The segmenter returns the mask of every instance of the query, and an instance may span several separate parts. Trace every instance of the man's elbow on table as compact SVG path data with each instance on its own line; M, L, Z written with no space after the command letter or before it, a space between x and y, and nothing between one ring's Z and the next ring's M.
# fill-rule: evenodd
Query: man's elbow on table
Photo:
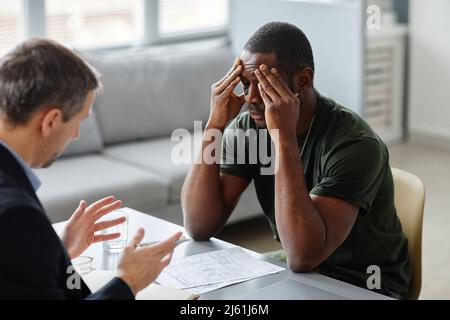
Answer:
M205 233L197 232L193 232L188 229L186 229L189 236L195 241L206 241L210 240L211 237L213 237L213 235Z
M224 219L218 218L219 214L210 214L209 216L205 216L201 214L197 211L191 209L183 208L184 226L186 231L191 238L196 241L206 241L215 236L221 229L224 225Z
M312 271L315 268L320 264L317 260L309 256L303 255L297 255L296 257L290 258L287 259L288 268L293 272L296 273L303 273Z
M198 241L207 241L212 237L215 235L206 228L199 223L188 223L185 219L184 226L187 233L193 240Z

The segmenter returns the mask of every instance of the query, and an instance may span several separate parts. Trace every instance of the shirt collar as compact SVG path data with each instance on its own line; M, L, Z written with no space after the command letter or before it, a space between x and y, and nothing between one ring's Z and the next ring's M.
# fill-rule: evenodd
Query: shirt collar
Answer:
M27 177L35 192L38 190L41 185L41 181L33 171L31 167L18 155L16 151L12 148L5 142L1 140L0 139L0 144L6 148L14 157L20 165L24 171Z

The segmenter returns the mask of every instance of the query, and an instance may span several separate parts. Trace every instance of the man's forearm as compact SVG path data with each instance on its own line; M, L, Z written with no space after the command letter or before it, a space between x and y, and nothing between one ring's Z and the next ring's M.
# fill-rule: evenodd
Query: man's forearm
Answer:
M326 226L314 203L311 199L307 188L300 156L296 140L293 139L290 143L280 143L278 153L279 169L275 178L275 216L278 230L282 244L286 252L290 268L295 271L307 271L315 267L326 243Z
M201 240L207 239L214 235L222 226L224 222L223 213L223 202L220 184L220 166L218 163L206 164L203 157L206 148L216 147L215 150L220 150L221 141L202 141L202 146L195 162L191 167L182 188L181 199L184 217L184 224L186 229L191 236L196 239Z

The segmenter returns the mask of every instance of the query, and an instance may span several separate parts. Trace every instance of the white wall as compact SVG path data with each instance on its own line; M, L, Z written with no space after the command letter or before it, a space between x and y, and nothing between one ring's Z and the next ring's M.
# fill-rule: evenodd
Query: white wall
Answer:
M411 135L414 140L450 147L450 18L450 0L411 0L410 13L411 59L409 110L410 110L409 125Z
M313 48L316 69L315 76L315 85L321 93L330 97L357 112L362 113L364 100L364 96L365 22L365 11L360 0L338 0L330 1L302 0L232 0L230 8L230 36L232 43L233 53L239 56L246 41L260 26L271 21L283 21L293 23L304 31L310 41Z

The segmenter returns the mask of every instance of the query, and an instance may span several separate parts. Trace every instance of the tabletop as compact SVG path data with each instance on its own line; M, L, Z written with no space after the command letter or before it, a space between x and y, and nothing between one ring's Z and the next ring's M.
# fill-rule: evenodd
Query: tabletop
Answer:
M234 300L255 299L304 299L358 299L383 300L392 298L313 272L305 273L294 273L288 269L286 263L272 260L256 252L243 248L254 257L285 268L282 272L262 277L215 290L201 295L200 299ZM158 241L165 239L178 231L185 231L183 227L138 211L128 208L128 235L130 239L139 228L144 228L145 232L144 242ZM236 247L232 244L212 237L209 241L188 241L180 244L175 248L173 259L180 258L200 253ZM121 253L104 252L102 243L97 243L90 246L82 255L94 257L94 267L98 270L116 270ZM62 229L65 222L53 224L54 229L59 233Z

